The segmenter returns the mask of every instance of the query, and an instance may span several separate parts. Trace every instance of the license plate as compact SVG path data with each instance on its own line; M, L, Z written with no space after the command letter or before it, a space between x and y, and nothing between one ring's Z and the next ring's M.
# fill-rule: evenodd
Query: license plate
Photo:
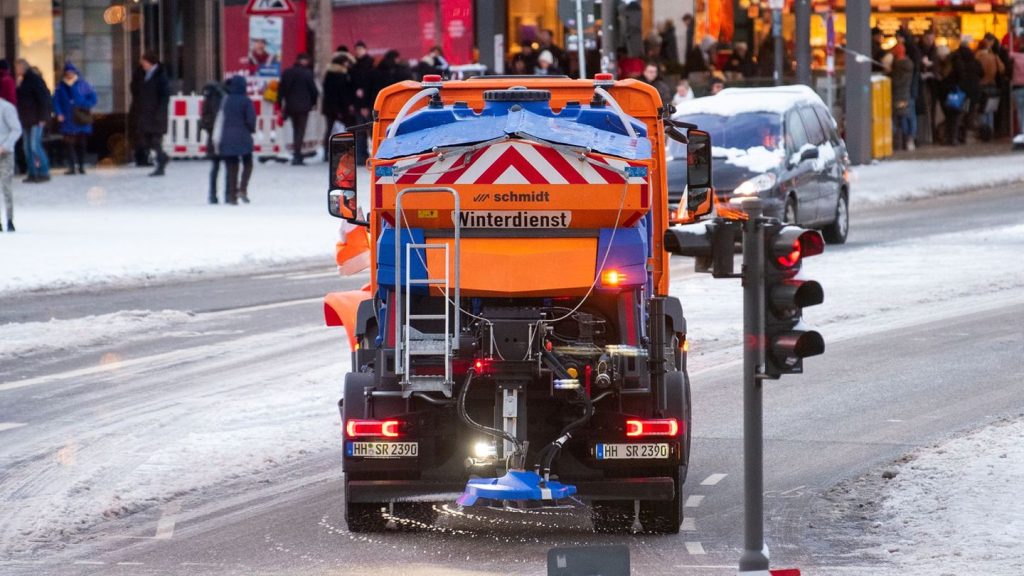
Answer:
M346 455L350 457L375 458L391 458L418 457L418 443L414 442L348 442L346 449Z
M627 459L668 459L670 456L670 447L668 443L646 444L606 444L602 443L595 446L595 455L598 460Z

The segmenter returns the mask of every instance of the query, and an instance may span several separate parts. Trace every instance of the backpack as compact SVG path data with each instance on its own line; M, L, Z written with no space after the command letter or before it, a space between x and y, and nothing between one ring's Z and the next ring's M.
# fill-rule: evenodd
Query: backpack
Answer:
M212 132L225 95L224 87L218 83L209 83L203 89L203 99L201 109L200 127L208 132Z

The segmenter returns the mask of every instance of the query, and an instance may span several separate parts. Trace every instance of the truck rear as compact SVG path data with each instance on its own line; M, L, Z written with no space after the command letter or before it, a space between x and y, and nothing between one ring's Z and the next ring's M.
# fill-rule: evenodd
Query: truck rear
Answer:
M343 424L346 518L352 532L381 530L395 517L413 525L430 524L444 502L525 508L588 501L595 530L670 533L679 531L691 433L690 391L686 371L686 324L680 301L667 295L669 275L662 237L669 222L665 177L666 112L653 88L633 80L497 77L448 82L429 77L422 83L404 82L383 90L376 103L368 186L356 187L354 137L342 134L332 138L330 212L361 227L348 236L367 240L371 281L363 290L329 294L324 302L328 324L345 326L351 347L352 372L346 375L340 409Z

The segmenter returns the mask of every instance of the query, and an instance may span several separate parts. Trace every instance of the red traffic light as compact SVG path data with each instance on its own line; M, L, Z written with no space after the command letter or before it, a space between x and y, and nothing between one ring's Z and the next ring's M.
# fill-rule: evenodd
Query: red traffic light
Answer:
M786 226L778 233L773 242L771 248L776 265L783 268L792 268L798 266L802 258L813 256L823 253L824 249L824 241L822 235L817 230L808 230L793 226Z

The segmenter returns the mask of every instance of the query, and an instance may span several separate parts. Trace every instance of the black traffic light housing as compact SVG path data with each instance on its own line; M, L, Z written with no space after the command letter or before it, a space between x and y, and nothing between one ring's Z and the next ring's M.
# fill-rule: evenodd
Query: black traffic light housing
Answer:
M802 326L802 308L824 303L823 289L817 281L797 279L803 258L823 253L824 241L820 232L768 221L765 225L765 291L764 298L765 360L763 377L777 380L781 375L802 373L802 358L823 354L824 350L824 341L820 333Z

